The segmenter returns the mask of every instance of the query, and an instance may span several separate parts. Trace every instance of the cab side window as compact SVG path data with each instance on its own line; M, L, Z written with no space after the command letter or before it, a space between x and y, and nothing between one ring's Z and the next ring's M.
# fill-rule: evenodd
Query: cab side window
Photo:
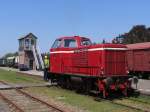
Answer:
M65 39L64 42L64 47L74 48L77 47L77 43L75 39Z
M90 40L86 39L82 39L81 44L83 46L87 46L92 44Z
M52 48L57 48L61 47L61 40L59 39L57 40L56 40L52 46Z

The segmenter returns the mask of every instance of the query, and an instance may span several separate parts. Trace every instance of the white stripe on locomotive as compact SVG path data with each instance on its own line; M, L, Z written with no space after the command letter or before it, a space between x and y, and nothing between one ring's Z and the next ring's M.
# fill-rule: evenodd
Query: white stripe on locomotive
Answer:
M127 48L92 48L87 50L88 51L94 51L107 50L127 50ZM69 51L58 51L50 52L50 54L63 53L74 53L75 51L76 50L73 50Z

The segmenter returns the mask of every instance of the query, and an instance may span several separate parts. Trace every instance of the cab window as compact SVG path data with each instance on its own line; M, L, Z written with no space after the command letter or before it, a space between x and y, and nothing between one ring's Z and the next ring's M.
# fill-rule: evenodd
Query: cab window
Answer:
M59 39L57 40L56 40L52 46L52 48L57 48L61 47L61 40Z
M81 44L83 46L87 46L92 44L90 40L88 39L82 39Z
M64 42L64 47L74 48L77 47L77 44L75 39L65 39Z

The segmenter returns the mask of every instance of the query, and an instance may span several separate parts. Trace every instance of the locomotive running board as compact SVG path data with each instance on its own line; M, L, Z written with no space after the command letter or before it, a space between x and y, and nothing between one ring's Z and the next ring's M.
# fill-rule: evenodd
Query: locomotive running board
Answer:
M94 78L106 78L107 76L103 77L105 76L92 76L84 74L78 74L80 73L75 74L67 73L63 73L64 74L62 75L62 73L58 73L49 72L49 74L59 74L61 76L72 76L77 77L81 77ZM110 77L130 77L129 78L133 76L125 75L114 75ZM111 76L108 76L109 77Z

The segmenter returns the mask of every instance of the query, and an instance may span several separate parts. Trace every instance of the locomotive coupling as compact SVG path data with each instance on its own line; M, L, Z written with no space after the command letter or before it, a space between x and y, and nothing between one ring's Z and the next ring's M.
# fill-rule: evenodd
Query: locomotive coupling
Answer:
M133 83L136 84L137 84L139 80L138 81L138 77L134 76L133 79Z

